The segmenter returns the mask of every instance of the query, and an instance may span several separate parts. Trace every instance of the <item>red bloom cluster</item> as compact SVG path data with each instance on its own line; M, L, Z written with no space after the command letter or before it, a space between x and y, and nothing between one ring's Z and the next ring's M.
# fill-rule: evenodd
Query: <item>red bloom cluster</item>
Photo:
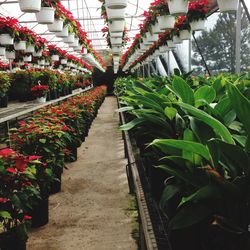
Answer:
M45 85L37 85L31 88L31 92L32 92L34 96L38 97L42 97L46 95L46 94L49 90L49 86Z

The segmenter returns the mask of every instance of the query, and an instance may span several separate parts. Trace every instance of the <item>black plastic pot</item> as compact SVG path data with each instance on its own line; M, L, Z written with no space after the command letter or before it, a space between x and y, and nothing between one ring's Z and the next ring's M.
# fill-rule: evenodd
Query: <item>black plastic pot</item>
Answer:
M63 172L62 168L56 167L53 169L53 173L56 179L52 182L50 191L50 195L52 195L57 193L61 191L61 182L62 170Z
M75 146L68 149L71 151L71 155L66 157L65 160L65 162L73 162L77 161L77 147Z
M3 233L0 234L0 249L3 250L26 250L26 245L27 237L26 235L22 235L22 233L20 232L24 226L25 225L19 225L18 227L14 228L7 232Z
M50 96L51 100L54 100L58 98L57 91L58 90L51 90L50 92Z
M49 91L46 96L46 101L50 101L51 100L51 96L50 91Z
M0 100L0 108L4 108L8 106L8 96L3 96L5 97L1 97Z
M33 208L31 212L32 220L32 226L33 228L37 228L43 226L47 224L49 220L49 201L48 197L44 198L43 198L39 200L38 200L37 204L33 206Z

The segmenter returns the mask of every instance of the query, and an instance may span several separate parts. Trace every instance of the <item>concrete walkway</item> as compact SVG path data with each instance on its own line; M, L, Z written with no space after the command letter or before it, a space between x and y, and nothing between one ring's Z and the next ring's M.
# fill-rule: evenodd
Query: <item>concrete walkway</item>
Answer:
M113 97L107 97L101 108L97 117L93 123L88 137L86 141L78 150L78 161L68 165L69 170L64 171L62 185L62 192L50 197L50 221L48 225L30 232L30 237L28 243L28 250L133 250L137 249L135 243L131 236L132 227L130 218L126 216L124 211L127 207L129 201L127 181L125 171L125 165L123 144L121 134L117 129L118 125L118 114L114 112L117 107L116 99Z

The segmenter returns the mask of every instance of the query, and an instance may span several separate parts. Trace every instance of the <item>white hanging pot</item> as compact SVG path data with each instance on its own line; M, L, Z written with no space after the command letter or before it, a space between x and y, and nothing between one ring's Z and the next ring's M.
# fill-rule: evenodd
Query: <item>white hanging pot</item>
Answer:
M0 47L0 56L5 56L6 54L6 48L4 47Z
M37 97L36 100L37 103L46 103L46 96L44 97Z
M79 39L80 38L76 37L75 36L74 43L71 44L71 47L78 47L79 45Z
M38 65L45 65L45 60L43 58L42 60L38 60Z
M182 42L182 41L179 36L175 35L174 34L173 39L174 44L181 44Z
M151 35L150 32L148 32L146 33L147 41L152 43L158 41L158 35L156 34Z
M8 34L1 34L0 37L0 44L3 45L13 45L14 43L14 38L13 38Z
M220 10L220 12L230 12L237 11L239 2L239 0L217 0L218 6Z
M109 30L111 33L116 32L122 32L124 31L125 21L123 20L116 20L118 21L113 21L108 24L109 28Z
M63 29L63 20L59 19L55 19L53 24L48 24L47 27L48 25L48 30L51 32L61 32Z
M41 50L37 52L35 52L37 51L33 52L33 56L36 57L41 57L42 55L42 50Z
M106 9L107 13L108 19L112 21L113 20L123 20L125 17L125 8L121 9L110 9L108 8Z
M190 40L191 38L191 32L188 30L181 30L180 33L180 39L183 40Z
M58 37L62 37L63 38L68 37L69 33L67 25L66 28L65 26L61 32L56 32L56 36Z
M51 7L42 7L40 11L41 12L36 13L36 18L38 23L41 24L52 24L54 23L54 19L55 9Z
M32 56L30 55L26 56L24 56L23 59L24 62L31 62L32 60Z
M67 63L67 59L61 59L61 63L62 65L66 65Z
M88 50L86 48L82 48L82 53L83 55L87 55L88 54Z
M167 40L168 47L171 48L175 48L176 46L172 40Z
M200 31L205 29L205 25L206 19L199 19L198 21L194 21L190 22L190 26L192 31Z
M6 51L6 58L9 59L15 59L15 51Z
M152 44L152 42L149 42L147 38L143 38L143 43L146 47L147 46Z
M157 19L159 24L159 28L164 31L167 29L173 29L175 24L175 17L170 15L165 15L163 16L158 16Z
M176 16L186 15L186 14L188 11L188 0L169 0L168 3L169 11L171 15Z
M68 37L63 38L63 42L66 43L70 43L68 44L74 43L75 38L74 34L69 34Z
M41 9L41 0L19 0L19 5L22 12L29 13L36 13L40 11Z
M115 37L120 38L118 37L122 38L123 36L123 32L117 32L115 33L110 33L110 37L114 37L115 39Z
M126 8L127 6L127 0L105 0L105 2L106 8L113 9L119 9Z
M122 38L111 38L111 44L114 45L121 45L122 43Z
M60 60L59 55L52 55L51 58L52 61L59 61Z
M78 52L82 51L82 46L80 45L76 47L74 47L74 51L78 51Z
M156 24L152 26L152 30L153 34L159 34L163 32L160 28L159 23L156 23Z
M14 45L14 49L17 50L26 50L26 41L18 41L20 42L15 42Z
M112 53L115 54L119 54L121 50L120 49L119 47L112 47Z
M30 45L26 48L25 53L34 53L35 51L35 46L31 44L32 45Z

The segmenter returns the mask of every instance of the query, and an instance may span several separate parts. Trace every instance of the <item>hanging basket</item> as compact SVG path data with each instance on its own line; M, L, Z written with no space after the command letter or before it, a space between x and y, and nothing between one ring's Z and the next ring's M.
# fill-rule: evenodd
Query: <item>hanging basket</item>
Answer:
M120 49L119 47L112 47L112 53L115 54L119 54L121 50Z
M75 38L74 34L69 34L68 37L63 38L63 42L66 43L70 44L73 43L74 43Z
M122 43L122 38L111 38L111 44L114 45L121 45Z
M183 40L190 40L191 38L191 32L188 30L181 30L180 33L180 39Z
M220 10L220 12L232 12L237 11L239 2L239 0L217 0L218 6Z
M115 20L124 20L125 16L125 8L123 9L110 9L108 8L106 9L107 13L108 19L112 21Z
M171 48L175 48L176 46L172 40L167 40L168 47Z
M175 24L175 17L173 16L167 15L163 15L165 16L158 16L157 19L159 24L159 28L164 31L167 29L173 29Z
M160 28L159 23L156 23L156 24L152 26L152 30L153 34L159 34L163 32Z
M206 19L199 19L198 21L194 21L190 22L190 26L192 31L200 31L205 29L205 25Z
M55 19L53 24L48 24L47 27L48 25L48 30L51 32L61 32L63 29L63 20L59 19Z
M169 0L168 3L169 11L171 15L175 16L179 16L186 15L188 11L188 0Z
M36 13L40 11L41 9L41 0L19 0L19 5L22 12L29 13Z
M38 60L38 65L42 65L41 66L45 65L45 60L43 58L42 60Z
M1 34L0 37L0 44L3 45L13 45L14 43L14 38L13 38L8 34Z
M25 53L34 53L35 51L35 46L31 44L32 45L30 45L26 48Z
M85 47L84 49L83 47L82 52L83 55L87 55L88 53L88 51Z
M35 52L33 52L33 56L36 57L41 57L42 55L42 49L41 51Z
M68 27L64 27L62 31L60 32L56 32L56 36L59 37L63 38L68 37L69 34Z
M5 56L6 54L6 48L4 47L0 47L0 56Z
M74 41L70 46L74 48L74 47L78 47L79 45L79 39L80 38L76 37L75 36Z
M26 41L22 41L14 43L14 49L17 50L26 50Z
M67 59L61 59L61 61L60 61L62 65L66 65L67 63Z
M52 24L54 23L54 19L55 9L51 7L42 7L40 12L36 13L36 18L38 23L41 24Z
M78 45L80 46L74 47L74 51L80 52L81 50L82 52L82 46Z
M37 103L46 103L46 96L42 97L37 97L36 100Z
M173 39L174 44L181 44L182 42L182 40L179 36L175 35L174 34Z
M109 30L111 33L116 32L122 32L124 31L125 21L123 20L120 20L116 21L112 21L112 22L108 24L109 28Z
M30 55L26 56L24 56L23 59L24 62L31 62L32 60L32 56Z
M15 59L15 51L6 51L6 58L9 59Z
M106 8L113 9L122 9L127 7L127 0L106 0L105 2Z
M116 32L114 33L110 33L110 37L115 38L122 38L123 36L123 32Z
M52 61L59 61L60 60L59 55L52 55L51 58Z
M147 41L151 43L158 41L158 35L156 34L151 35L150 32L148 32L146 33Z

